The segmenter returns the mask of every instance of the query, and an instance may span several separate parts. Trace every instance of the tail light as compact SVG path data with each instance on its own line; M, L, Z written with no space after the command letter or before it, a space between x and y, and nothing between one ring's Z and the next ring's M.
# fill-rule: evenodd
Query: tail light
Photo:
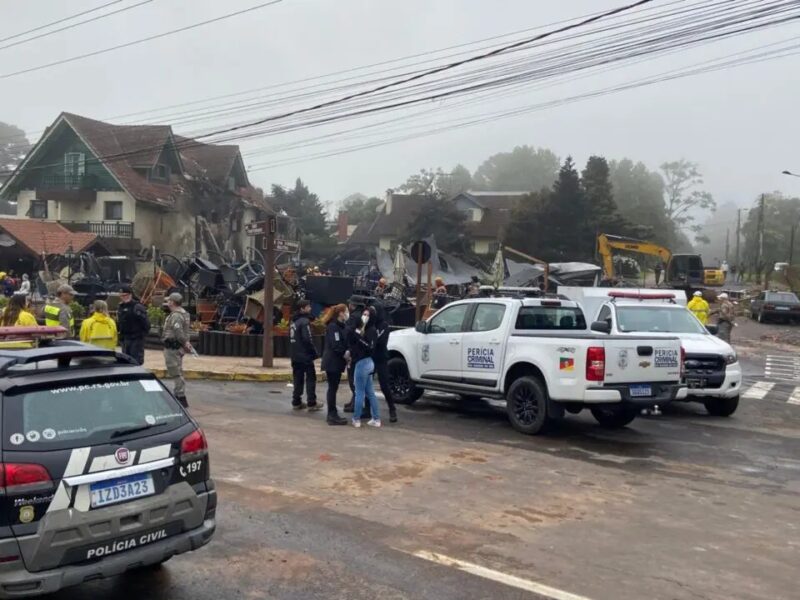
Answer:
M685 349L682 345L680 351L680 376L682 380L685 376L685 366L686 354Z
M199 428L181 440L181 460L183 461L206 453L208 448L207 441L203 432Z
M775 308L775 306L770 304L765 304L764 307L765 310L774 310Z
M603 347L589 347L587 351L586 370L586 377L587 381L603 381L605 374L605 351Z
M52 481L50 475L45 467L37 464L19 463L0 463L0 487L4 488L8 490L17 486L21 486L44 483L49 483Z

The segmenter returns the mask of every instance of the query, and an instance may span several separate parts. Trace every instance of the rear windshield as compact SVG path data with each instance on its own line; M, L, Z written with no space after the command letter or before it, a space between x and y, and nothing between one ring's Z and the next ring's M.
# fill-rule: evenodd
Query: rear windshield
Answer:
M586 330L586 321L580 308L560 307L530 306L520 308L517 318L515 328L519 330Z
M127 380L105 380L26 391L3 397L2 446L6 450L50 450L100 444L169 431L186 423L188 419L178 404L156 379Z
M795 294L790 292L772 292L767 295L767 300L773 302L796 303L800 302Z

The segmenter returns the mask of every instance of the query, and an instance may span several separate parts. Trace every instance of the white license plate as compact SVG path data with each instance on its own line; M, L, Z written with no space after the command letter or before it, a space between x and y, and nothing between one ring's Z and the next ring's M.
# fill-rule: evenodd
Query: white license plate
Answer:
M114 504L137 498L153 495L155 491L151 473L145 473L91 484L90 488L91 500L91 507L95 508Z
M631 397L652 397L652 386L648 384L643 384L641 385L630 385L630 393Z
M775 308L779 311L789 311L790 309L790 307L777 307Z

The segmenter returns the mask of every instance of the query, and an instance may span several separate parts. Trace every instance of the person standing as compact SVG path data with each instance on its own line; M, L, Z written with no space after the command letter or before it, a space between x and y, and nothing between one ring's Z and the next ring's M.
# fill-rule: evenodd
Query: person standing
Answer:
M374 290L374 296L378 298L383 299L388 291L387 283L386 279L382 277L379 280L377 285Z
M361 326L361 319L364 308L363 301L356 296L351 296L348 302L349 316L346 322L346 332L349 340L349 332ZM353 413L355 405L355 380L354 369L355 365L351 358L347 368L348 384L351 391L351 398L349 402L345 404L343 410L347 413ZM368 406L363 414L366 416L370 412Z
M480 297L480 283L479 279L477 275L473 275L471 278L471 281L467 287L467 292L466 297L471 298Z
M729 343L731 342L731 334L732 330L735 325L735 305L730 301L727 293L723 293L718 296L720 303L718 314L718 337L723 340Z
M108 306L106 302L102 300L96 300L93 304L93 314L88 318L83 321L80 332L80 340L85 343L111 350L115 350L118 342L118 335L115 321L111 319L108 313Z
M654 268L655 284L655 286L658 286L661 279L662 272L663 270L661 261L657 262Z
M34 327L38 325L35 317L27 309L27 297L20 294L16 294L10 298L9 303L3 311L0 317L0 326L7 327Z
M336 399L341 377L347 366L348 350L346 336L346 322L349 317L347 305L340 304L333 307L326 317L326 335L321 367L326 374L328 386L327 391L327 425L347 425L347 420L339 416L336 403Z
M433 308L439 309L447 304L448 296L448 292L442 277L437 276L435 279L432 302Z
M373 360L380 387L389 408L389 419L391 423L397 423L397 415L396 406L391 393L388 365L389 358L388 343L390 331L389 324L385 317L385 312L382 306L377 306L375 313L375 322L376 340Z
M73 337L75 333L74 329L75 323L71 310L69 306L73 299L76 292L69 284L63 284L57 288L56 295L54 299L46 304L44 309L45 325L51 327L61 326L67 330L67 337Z
M31 285L28 274L22 274L22 281L19 290L18 289L17 294L23 295L27 297L31 294Z
M374 390L372 378L375 370L373 359L377 336L374 324L375 318L375 309L371 307L364 310L361 314L361 322L359 327L349 330L348 337L348 345L354 367L355 391L355 404L352 422L354 427L361 427L361 419L365 398L369 401L371 412L371 417L367 425L374 427L381 427L377 397Z
M190 336L190 316L182 306L183 299L180 293L173 293L168 296L166 304L169 313L164 324L162 338L164 346L164 355L167 377L175 380L173 389L173 393L176 398L183 406L188 408L188 403L185 392L185 380L183 374L183 356L189 346Z
M710 313L710 308L708 302L703 297L702 292L698 290L694 292L692 300L687 305L687 309L692 312L695 316L703 325L707 324Z
M131 357L140 365L144 364L145 337L151 330L146 308L133 296L131 286L123 285L120 291L120 304L117 311L117 321L122 353Z
M313 342L310 323L311 305L309 301L304 299L299 301L297 305L297 311L293 317L290 329L291 362L293 374L293 391L292 406L294 410L301 410L307 406L310 411L317 411L322 407L317 403L316 392L316 374L314 362L319 356ZM303 403L302 398L305 386L308 401L307 405Z

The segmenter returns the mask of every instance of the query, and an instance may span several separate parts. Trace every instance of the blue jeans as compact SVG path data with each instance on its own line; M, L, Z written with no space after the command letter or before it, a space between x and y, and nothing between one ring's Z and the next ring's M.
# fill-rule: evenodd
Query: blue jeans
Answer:
M372 376L375 369L372 358L364 358L357 363L354 370L355 388L355 402L353 419L356 420L360 419L363 410L365 395L369 401L373 419L379 419L379 408L377 398L374 389Z

